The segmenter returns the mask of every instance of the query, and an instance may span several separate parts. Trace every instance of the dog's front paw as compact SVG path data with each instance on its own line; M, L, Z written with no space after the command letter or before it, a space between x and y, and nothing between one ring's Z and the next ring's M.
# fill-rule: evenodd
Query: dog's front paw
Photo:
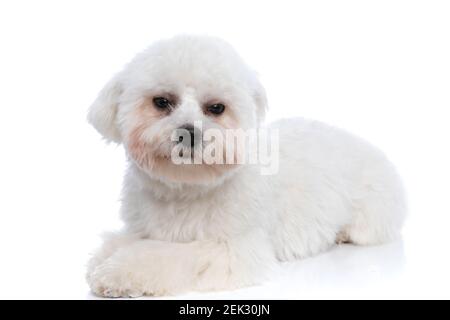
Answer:
M131 288L125 288L112 283L107 284L97 283L91 286L91 289L95 295L107 298L135 298L140 297L145 295L144 293L138 290Z
M142 240L118 250L109 257L95 265L91 264L92 268L88 270L87 280L93 292L99 296L110 297L137 297L146 295L157 296L179 294L191 290L197 291L230 289L253 284L255 271L251 273L244 270L251 268L235 267L236 271L231 272L228 252L223 244L209 243L191 243L187 244L167 243L150 240Z
M95 268L87 277L89 285L93 293L99 296L113 298L117 298L122 297L127 298L131 297L133 298L152 294L146 292L141 284L140 284L134 279L134 275L119 265L115 265L108 261L107 261Z
M123 297L124 298L146 296L159 296L176 293L180 290L180 286L183 281L176 281L180 272L172 272L172 268L176 264L168 262L164 263L161 259L147 251L139 251L139 247L127 247L126 250L119 250L114 254L92 269L88 271L87 280L92 291L99 296L115 298Z

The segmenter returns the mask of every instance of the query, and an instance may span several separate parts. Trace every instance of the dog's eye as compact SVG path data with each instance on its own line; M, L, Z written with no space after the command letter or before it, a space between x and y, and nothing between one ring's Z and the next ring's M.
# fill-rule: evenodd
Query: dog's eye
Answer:
M225 106L223 104L219 103L215 104L214 104L207 107L207 111L215 115L219 115L223 113L225 109Z
M163 97L155 97L154 99L153 97L153 102L156 107L160 109L166 109L170 107L171 105L170 101L167 99Z

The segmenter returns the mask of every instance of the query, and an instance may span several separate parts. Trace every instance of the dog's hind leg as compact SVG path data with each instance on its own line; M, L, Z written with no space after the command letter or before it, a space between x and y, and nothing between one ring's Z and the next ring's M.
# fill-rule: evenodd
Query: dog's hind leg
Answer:
M401 229L406 212L406 207L404 197L403 188L399 179L393 167L387 162L381 162L371 168L370 172L365 172L363 176L363 188L359 195L358 199L354 200L354 210L351 223L344 228L338 236L338 240L349 242L360 245L368 245L385 243L399 238Z

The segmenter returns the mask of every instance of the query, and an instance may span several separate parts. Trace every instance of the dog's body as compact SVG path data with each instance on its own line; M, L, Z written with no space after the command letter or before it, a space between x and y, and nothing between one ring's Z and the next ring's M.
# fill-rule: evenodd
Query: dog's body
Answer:
M130 159L123 189L122 217L125 223L125 230L106 238L103 246L90 261L88 273L88 282L95 293L106 296L128 296L172 294L190 290L228 289L258 283L278 262L311 256L329 248L337 242L350 242L363 245L378 244L395 239L399 234L405 210L401 184L392 166L379 151L363 141L347 133L320 123L301 119L281 120L270 126L279 130L279 172L274 175L260 175L257 165L243 165L224 171L215 171L204 176L200 171L172 173L177 169L164 167L155 160L150 161L147 152L155 152L149 141L154 138L155 116L160 122L167 118L175 117L157 130L160 135L162 128L168 126L172 129L189 120L197 120L201 115L191 111L181 115L182 108L197 108L192 92L199 92L197 86L202 86L202 75L186 81L186 94L179 94L180 106L164 115L146 115L145 130L139 133L138 140L147 139L144 147L136 143L134 132L143 125L133 112L143 100L130 98L137 93L136 86L130 85L128 99L125 88L117 89L118 83L114 81L105 88L91 110L90 121L107 138L124 144ZM251 76L246 81L235 84L241 89L252 92L247 96L240 96L230 88L224 89L245 111L233 109L234 126L216 117L201 119L207 123L212 120L226 128L249 128L257 126L263 117L265 96L261 85ZM195 49L214 47L208 56L218 48L227 51L228 47L218 40L199 37L179 37L158 45L167 49L174 45L183 48L183 55L189 57ZM161 56L161 52L151 48L149 53L140 56L134 64L144 67L155 51ZM131 81L139 75L131 63L120 82ZM121 101L113 103L122 106L113 112L102 107L113 99ZM226 73L217 68L222 86L231 82ZM225 62L232 70L242 62L233 58ZM173 67L168 57L166 74L181 61L179 55ZM247 73L240 70L237 77L246 79ZM185 170L206 170L197 168L184 167ZM189 60L194 73L196 65Z

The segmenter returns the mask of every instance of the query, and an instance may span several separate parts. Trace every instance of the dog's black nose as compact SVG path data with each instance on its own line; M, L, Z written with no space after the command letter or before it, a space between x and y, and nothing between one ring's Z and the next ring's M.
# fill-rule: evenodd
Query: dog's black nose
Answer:
M186 124L179 128L181 131L180 133L178 143L182 143L186 146L190 146L192 148L197 144L200 137L200 131L192 125L188 124ZM186 131L188 135L187 137L186 136ZM184 138L188 138L189 136L189 140Z

